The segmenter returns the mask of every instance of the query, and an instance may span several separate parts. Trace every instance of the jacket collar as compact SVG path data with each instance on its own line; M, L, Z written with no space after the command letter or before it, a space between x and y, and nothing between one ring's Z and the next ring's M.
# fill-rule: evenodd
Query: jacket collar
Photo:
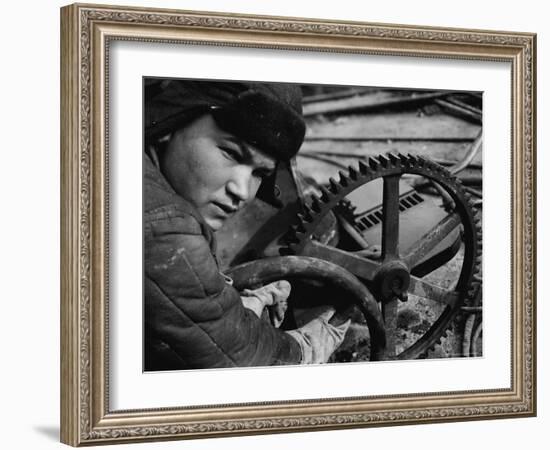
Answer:
M163 175L159 163L159 159L156 151L152 146L148 151L144 152L143 159L143 171L144 177L149 176L161 189L165 191L173 197L181 207L198 221L201 227L203 234L208 240L212 252L215 256L217 246L213 231L196 208L189 202L178 194L177 193Z

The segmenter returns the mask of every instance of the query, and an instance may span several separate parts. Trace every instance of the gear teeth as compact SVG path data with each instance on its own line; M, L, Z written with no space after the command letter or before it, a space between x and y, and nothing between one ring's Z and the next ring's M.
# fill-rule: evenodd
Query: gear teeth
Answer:
M312 193L311 196L312 202L315 201L319 201L321 200L319 195L316 193Z
M339 184L343 187L347 187L349 183L348 180L347 176L341 171L338 172L339 176Z
M409 153L406 155L404 155L400 154L400 159L401 157L402 162L405 166L409 166L417 162L417 160L416 156Z
M312 222L313 220L313 211L309 205L305 204L303 206L304 216L307 222Z
M312 196L311 203L311 207L314 212L319 213L322 211L321 201L319 197L318 198L315 194L313 195Z
M350 222L354 223L356 219L355 211L357 210L356 206L352 205L350 201L344 198L338 202L335 207L337 213Z
M365 174L366 174L369 172L369 168L367 164L363 161L359 161L358 164L360 173Z
M355 211L357 208L357 206L353 205L352 204L346 197L343 201L344 204L346 208L350 211Z
M320 186L321 195L321 199L324 203L328 203L330 199L330 195L331 197L329 190L324 186Z
M297 215L299 219L302 223L311 223L313 220L311 215L307 216L306 214L298 213Z
M377 159L373 157L370 157L368 161L369 165L372 170L377 170L379 167L379 163Z
M288 233L285 235L284 240L287 244L289 246L293 246L293 244L298 244L300 241L297 235L297 226L295 225L293 226L292 226Z
M338 193L340 189L340 185L339 184L335 179L331 177L329 180L330 188L329 186L330 191L334 194L336 194Z
M387 168L390 164L390 160L384 155L379 155L378 157L379 161L384 168Z
M292 233L295 235L299 234L300 233L302 234L306 232L306 228L304 226L302 222L299 223L291 226Z
M356 180L358 179L358 175L359 175L357 171L354 167L350 166L348 168L348 173L350 178L355 181Z
M399 164L400 161L398 156L396 154L390 153L388 156L393 166Z

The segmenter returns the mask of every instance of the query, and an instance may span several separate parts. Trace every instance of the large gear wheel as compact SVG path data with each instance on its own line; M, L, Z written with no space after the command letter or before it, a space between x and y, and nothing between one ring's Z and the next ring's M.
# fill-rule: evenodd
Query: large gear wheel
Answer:
M329 187L320 187L320 195L314 194L303 202L303 210L287 235L287 247L282 253L313 257L336 263L360 279L373 293L378 301L384 317L387 336L387 359L412 359L424 357L445 335L463 308L469 306L477 288L475 278L479 272L481 261L481 224L472 206L471 198L457 178L441 166L420 156L389 154L359 162L357 167L350 167L347 173L339 172L339 180L330 179ZM354 208L345 197L375 179L383 179L381 234L381 251L372 253L361 249L338 248L322 238L324 220L327 215L335 214L349 226L353 222ZM423 176L444 196L447 213L439 223L426 231L413 245L405 249L399 249L400 194L399 189L400 178L405 174ZM400 301L406 301L409 293L441 304L442 311L420 338L398 353L394 337L397 329L397 309ZM445 288L424 279L426 259L450 232L458 234L458 244L463 247L463 258L459 276L454 287Z

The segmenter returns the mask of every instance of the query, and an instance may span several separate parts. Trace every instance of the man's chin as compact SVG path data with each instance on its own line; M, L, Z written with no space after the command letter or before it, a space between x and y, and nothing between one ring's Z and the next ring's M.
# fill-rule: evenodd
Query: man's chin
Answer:
M213 217L215 218L205 218L205 219L206 224L215 232L222 228L227 219L223 218Z

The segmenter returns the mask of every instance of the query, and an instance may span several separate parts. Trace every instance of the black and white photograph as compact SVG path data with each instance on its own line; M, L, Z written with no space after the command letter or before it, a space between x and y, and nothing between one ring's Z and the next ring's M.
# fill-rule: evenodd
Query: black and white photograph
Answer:
M145 372L203 369L448 358L483 357L482 252L482 140L483 92L366 86L303 84L242 80L214 80L147 77L143 78L143 305L143 368Z
M512 427L515 422L535 423L540 395L537 318L542 317L537 300L537 88L541 25L524 12L506 22L480 3L448 12L404 2L397 7L383 3L341 17L339 4L326 16L291 2L296 14L244 11L229 5L217 11L173 4L170 8L143 3L135 6L74 4L61 7L59 19L60 161L59 335L60 441L72 446L144 443L171 446L174 439L209 446L230 437L249 439L253 448L283 445L284 435L304 436L297 448L329 448L352 442L386 446L389 438L401 445L476 447L491 442L511 449L530 441L532 427ZM23 253L25 278L12 283L18 289L29 284L28 253ZM28 104L20 100L19 118L28 116ZM35 181L28 184L35 200L41 198ZM27 335L15 329L13 347ZM24 206L30 203L20 196L8 195ZM20 132L17 140L38 143ZM37 218L26 223L36 230Z

